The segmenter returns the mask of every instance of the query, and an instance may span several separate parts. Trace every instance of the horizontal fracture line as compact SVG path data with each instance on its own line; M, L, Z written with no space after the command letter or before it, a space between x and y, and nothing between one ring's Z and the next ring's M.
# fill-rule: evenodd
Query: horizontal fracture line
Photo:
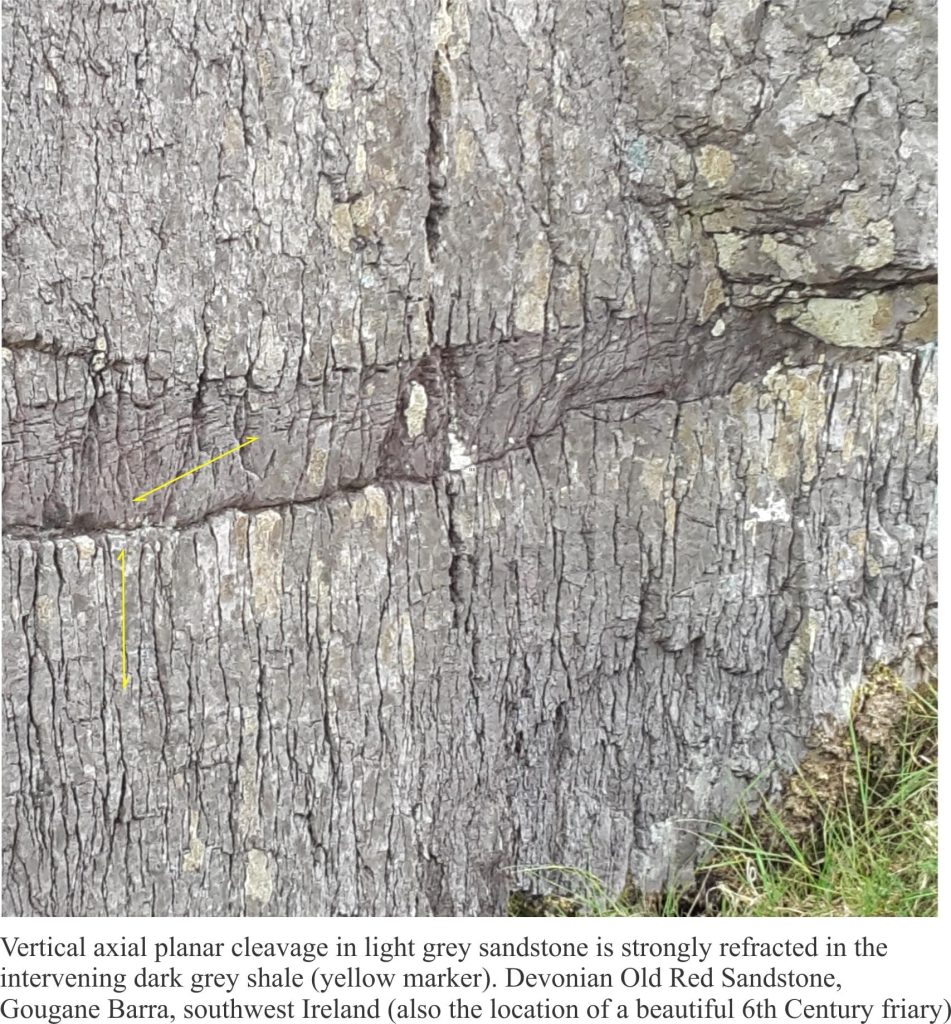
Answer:
M84 529L78 528L48 528L16 524L3 528L3 538L19 541L36 541L66 539L81 537L95 537L111 534L127 536L144 530L174 532L199 527L215 517L238 513L253 514L265 511L318 505L348 494L359 493L372 486L382 487L388 483L410 484L422 487L433 486L441 474L431 480L395 477L369 481L359 486L343 488L311 498L301 499L292 498L268 504L245 506L226 506L208 511L197 518L179 521L153 523L145 522L126 526L114 524Z
M76 527L53 528L17 523L4 526L3 537L15 540L44 540L86 536L93 537L109 533L127 534L146 529L173 531L199 526L214 516L235 512L253 513L267 510L313 505L332 500L348 493L357 493L371 486L383 486L389 483L405 483L421 486L431 486L444 477L459 474L462 470L443 469L429 478L391 477L375 479L354 487L340 487L328 493L305 499L290 498L269 504L248 507L226 506L186 521L163 524L141 523L127 526L112 524L83 529ZM593 409L610 404L646 402L644 407L623 418L627 420L667 402L680 407L726 398L731 388L697 397L678 398L675 394L659 399L656 392L647 392L643 396L599 397L586 406L566 406L563 415L549 430L529 435L523 443L505 449L498 454L473 462L470 468L477 469L500 462L508 456L530 448L533 442L546 438L564 427L564 416L573 413L607 424L614 422L590 415ZM930 345L926 344L905 350L888 348L871 350L838 349L823 362L809 361L791 364L788 369L802 369L812 366L828 369L860 362L872 362L885 352L898 351L910 354L927 349Z
M464 470L452 470L447 468L439 471L429 478L419 478L394 476L377 479L352 487L340 487L328 493L305 499L287 499L269 504L248 507L228 506L205 513L197 518L180 522L161 524L142 523L126 526L115 524L82 529L77 527L50 528L25 524L13 524L4 527L3 536L16 540L51 540L85 536L93 537L111 533L120 533L124 535L145 529L173 531L199 526L214 516L235 512L253 513L267 510L320 504L349 493L358 493L371 486L385 486L388 482L430 487L445 477L459 474ZM509 456L528 449L535 442L555 433L565 425L561 419L548 430L528 436L523 443L504 450L498 454L472 463L469 469L476 469L497 463ZM640 399L626 397L621 399L600 399L591 404L595 406L618 402L640 401ZM569 407L565 413L583 413L586 409ZM653 408L656 402L650 402L649 408Z

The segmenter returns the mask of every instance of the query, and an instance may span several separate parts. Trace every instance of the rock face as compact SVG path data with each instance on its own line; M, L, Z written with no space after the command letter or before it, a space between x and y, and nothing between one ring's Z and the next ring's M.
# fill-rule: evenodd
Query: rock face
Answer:
M193 0L96 4L12 0L5 12L4 559L4 912L14 914L410 914L500 912L517 866L560 862L652 888L689 870L703 823L729 812L750 782L790 769L825 716L842 716L865 669L928 643L933 594L935 430L935 9L927 0L676 3L671 0L340 1ZM137 504L133 497L251 436L261 440ZM129 689L121 689L119 551L126 551Z

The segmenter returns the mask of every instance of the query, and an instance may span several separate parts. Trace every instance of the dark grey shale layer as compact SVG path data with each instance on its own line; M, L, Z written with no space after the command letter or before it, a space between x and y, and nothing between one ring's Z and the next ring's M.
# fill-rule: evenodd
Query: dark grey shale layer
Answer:
M284 4L37 4L18 0L5 12L4 603L4 909L10 913L454 913L501 910L514 865L560 862L655 886L690 865L698 823L726 813L753 778L792 766L824 717L843 713L868 664L906 658L930 638L934 558L934 9L930 3L691 3L624 2ZM261 441L137 506L130 497L254 433ZM131 688L120 690L118 550L128 551Z

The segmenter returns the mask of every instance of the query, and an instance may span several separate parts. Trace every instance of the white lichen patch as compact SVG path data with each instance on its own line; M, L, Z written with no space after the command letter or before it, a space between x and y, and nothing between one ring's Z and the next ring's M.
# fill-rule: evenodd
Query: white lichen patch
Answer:
M821 381L822 366L815 366L791 370L776 365L765 375L764 384L773 399L774 433L768 452L767 469L773 479L780 480L794 475L797 467L801 464L801 482L805 485L814 479L818 470L818 444L827 418L826 393Z
M744 529L753 530L758 524L769 523L788 523L790 519L790 513L787 503L783 497L777 496L767 504L763 506L750 505L748 512L748 516L744 524Z
M393 689L399 682L398 634L399 630L398 623L389 617L380 626L376 649L376 674L382 688Z
M331 423L323 423L317 429L314 442L310 452L306 474L308 483L315 493L321 491L325 484L327 463L330 449Z
M85 567L91 565L96 552L96 546L94 541L89 536L79 536L74 539L74 544L76 548L79 564Z
M330 620L332 603L331 570L327 563L321 558L318 552L313 551L310 556L308 579L308 601L310 606L316 610L318 628L322 629Z
M37 597L34 602L34 611L37 623L44 627L52 627L57 620L56 605L50 596L43 594Z
M696 157L697 168L699 172L710 186L718 186L725 185L732 178L735 171L735 166L732 154L726 150L714 145L705 145L699 151Z
M759 6L760 0L719 0L712 10L709 32L709 38L714 47L721 47L725 39L733 39L742 37L744 20Z
M714 233L714 240L717 251L717 262L723 268L729 271L735 263L738 255L743 250L745 243L744 237L734 232Z
M253 384L262 391L274 391L278 386L282 378L286 357L286 346L282 340L271 317L265 317L262 321L257 340L257 346L251 369L251 376Z
M518 330L528 333L541 333L545 326L545 311L548 298L552 267L551 254L546 238L541 234L525 255L520 269L518 295L515 312L515 325Z
M374 194L366 194L350 204L350 213L351 223L354 234L366 238L374 233L376 201Z
M258 714L257 709L250 707L241 707L242 735L246 737L252 737L256 735L258 730Z
M330 230L331 239L335 248L344 252L350 252L350 244L354 237L354 227L349 203L337 203L332 206Z
M191 810L190 815L190 845L183 858L182 873L194 873L200 871L203 863L205 845L198 835L199 814L197 810Z
M240 113L235 110L230 110L224 116L222 125L221 140L224 156L230 159L236 157L243 152L245 144L244 125Z
M91 361L91 367L96 372L101 372L107 364L107 344L104 337L100 336L94 340L94 354Z
M796 692L802 689L806 681L805 670L810 661L820 627L820 617L818 612L808 608L801 621L799 627L788 648L783 665L783 682L789 692Z
M822 53L827 59L817 77L802 80L799 84L805 107L814 114L827 117L847 113L852 109L857 98L869 90L869 79L850 56L829 59L827 52Z
M255 613L259 615L278 616L280 609L281 580L283 565L283 553L281 548L283 523L281 515L273 510L264 510L252 518L249 534L249 545L252 580L252 600Z
M268 856L264 851L253 849L248 852L246 865L245 892L246 898L265 905L270 899L273 891L273 887Z
M254 764L242 764L239 769L239 785L240 799L238 811L238 828L239 834L243 839L256 831L258 820L257 781L256 769Z
M371 532L378 535L385 531L389 521L389 505L385 491L377 485L369 485L360 492L354 495L351 500L351 521L354 526L369 526Z
M659 458L645 459L641 462L640 475L640 483L653 501L659 502L667 489L668 469L668 459Z
M405 610L400 616L400 629L399 646L400 660L403 673L407 678L411 678L415 668L415 651L414 636L411 616Z
M358 142L355 149L354 156L353 170L356 180L362 181L366 174L367 168L367 153L365 144L362 142Z
M428 406L428 397L425 389L417 380L410 383L409 395L404 414L407 431L410 438L416 438L424 431Z
M672 542L676 532L676 525L679 508L678 501L672 496L665 499L664 506L664 535L667 542Z
M382 488L374 485L366 488L364 493L366 504L366 516L375 527L380 530L385 529L388 523L389 513L389 506L386 495Z
M456 134L454 143L455 167L457 178L466 179L472 174L476 155L476 142L474 134L467 127L461 127Z
M333 111L341 109L350 105L351 101L349 90L355 69L353 58L348 55L343 61L335 66L331 75L330 85L326 94L324 101L327 108Z
M918 418L921 440L926 444L932 444L936 438L938 426L937 381L935 373L927 373L922 375L918 388L919 413Z
M435 42L437 48L445 49L451 36L453 27L452 17L447 8L447 0L440 0L440 4L434 14L433 23Z
M317 187L316 212L318 220L324 224L329 223L333 208L333 194L330 184L325 177L321 177Z
M449 455L449 467L451 471L459 471L473 466L473 460L460 439L450 431L448 433Z

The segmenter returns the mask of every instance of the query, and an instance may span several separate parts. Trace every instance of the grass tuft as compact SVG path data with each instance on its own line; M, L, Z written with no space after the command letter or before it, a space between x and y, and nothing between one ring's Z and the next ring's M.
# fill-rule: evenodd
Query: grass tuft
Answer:
M644 897L631 887L615 898L592 873L551 865L520 872L548 890L547 896L514 893L509 912L516 916L680 916L699 913L726 916L933 916L937 914L937 689L932 683L912 692L896 686L894 678L880 674L840 735L816 757L806 759L799 773L790 780L785 796L776 803L742 810L738 821L720 827L694 887Z

